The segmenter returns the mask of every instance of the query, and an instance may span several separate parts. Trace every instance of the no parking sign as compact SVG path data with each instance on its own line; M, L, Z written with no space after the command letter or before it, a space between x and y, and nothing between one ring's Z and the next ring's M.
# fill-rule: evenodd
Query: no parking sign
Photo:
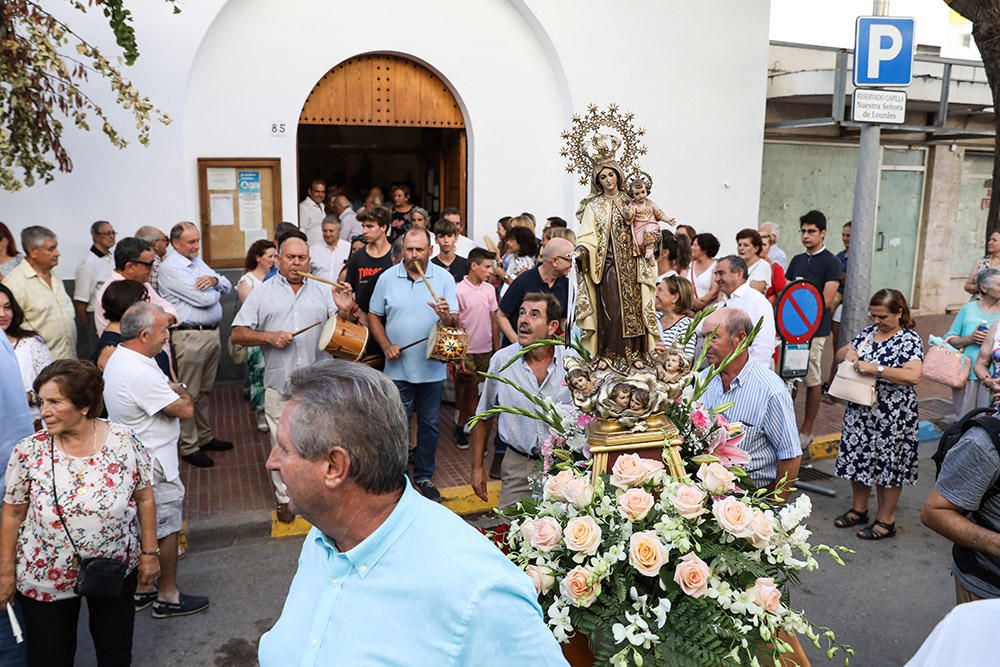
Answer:
M788 284L777 301L775 319L777 332L783 341L779 357L779 375L785 378L803 377L807 373L810 342L821 324L825 308L825 302L822 294L814 284L805 280L797 280Z

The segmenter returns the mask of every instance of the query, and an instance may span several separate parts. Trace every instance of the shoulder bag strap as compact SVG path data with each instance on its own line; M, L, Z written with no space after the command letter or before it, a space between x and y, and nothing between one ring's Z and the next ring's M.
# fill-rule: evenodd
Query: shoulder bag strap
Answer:
M66 524L61 507L59 503L55 477L54 452L54 436L49 434L50 450L50 458L52 479L53 501L56 512L64 529L73 549L75 557L79 562L81 559L78 550Z

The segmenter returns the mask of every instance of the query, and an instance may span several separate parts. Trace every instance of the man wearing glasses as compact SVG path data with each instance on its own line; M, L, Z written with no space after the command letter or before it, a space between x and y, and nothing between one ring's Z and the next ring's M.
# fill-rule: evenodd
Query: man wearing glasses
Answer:
M306 197L299 203L298 214L299 229L307 236L309 245L323 244L322 230L322 223L326 216L325 202L327 189L324 181L318 179L311 182Z
M813 428L822 397L822 357L824 348L831 331L832 320L830 307L834 301L841 278L842 266L836 256L824 247L827 224L824 214L814 209L800 217L800 233L805 252L794 256L785 272L787 280L805 279L814 284L823 295L826 306L821 323L810 345L807 374L804 381L806 389L806 403L803 421L799 431L800 444L804 447L813 439Z
M501 300L499 309L495 314L499 328L506 340L507 345L517 341L516 329L518 316L524 296L529 293L551 293L557 298L561 306L560 325L564 328L568 304L569 275L573 265L573 244L566 239L553 238L544 247L541 254L541 263L535 268L524 272L513 281Z
M149 302L162 308L168 317L168 326L173 327L177 322L177 311L171 303L159 295L151 283L150 278L155 259L155 251L149 242L140 238L125 237L116 245L114 252L114 269L109 278L99 289L94 299L98 306L94 312L94 322L97 336L102 335L108 324L104 311L100 306L105 291L110 284L122 280L132 280L143 284L146 288ZM169 340L163 348L169 353Z
M96 221L91 226L92 246L77 268L75 275L75 285L73 299L78 319L87 330L90 320L90 313L95 313L96 295L101 286L109 280L114 267L111 252L116 240L116 231L108 221Z

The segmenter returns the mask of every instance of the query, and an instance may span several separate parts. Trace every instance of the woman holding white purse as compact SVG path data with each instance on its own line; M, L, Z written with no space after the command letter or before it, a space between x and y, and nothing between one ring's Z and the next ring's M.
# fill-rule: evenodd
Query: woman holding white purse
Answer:
M980 353L981 345L989 339L989 329L1000 317L1000 269L991 268L980 271L975 277L979 298L966 303L959 311L944 338L944 342L962 351L962 355L969 360L970 376L964 389L953 389L952 394L956 420L976 408L986 407L991 403L990 390L983 385L975 374L973 366Z
M875 378L875 400L871 407L848 402L845 412L835 474L851 481L853 493L852 508L834 520L834 525L843 528L869 523L868 505L872 486L876 487L877 509L874 521L857 532L860 539L877 540L893 537L896 533L895 511L903 484L915 484L917 479L918 447L918 407L915 386L920 380L924 354L923 345L905 299L898 290L882 289L875 293L869 302L869 315L874 323L861 331L852 342L837 352L837 361L850 361L858 375Z

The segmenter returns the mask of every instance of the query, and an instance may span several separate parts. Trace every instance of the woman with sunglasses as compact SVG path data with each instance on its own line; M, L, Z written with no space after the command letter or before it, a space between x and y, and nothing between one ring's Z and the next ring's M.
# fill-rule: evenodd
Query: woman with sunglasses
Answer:
M876 378L874 404L869 407L848 402L845 412L835 474L851 481L853 494L852 507L834 520L835 527L844 528L869 523L868 505L872 486L876 488L877 508L874 521L857 532L859 539L880 540L896 535L895 510L904 484L913 485L917 480L918 448L918 406L915 386L920 382L924 354L923 345L905 299L898 290L882 289L875 293L869 302L869 314L873 323L861 331L852 342L837 351L836 361L850 360L858 374Z

